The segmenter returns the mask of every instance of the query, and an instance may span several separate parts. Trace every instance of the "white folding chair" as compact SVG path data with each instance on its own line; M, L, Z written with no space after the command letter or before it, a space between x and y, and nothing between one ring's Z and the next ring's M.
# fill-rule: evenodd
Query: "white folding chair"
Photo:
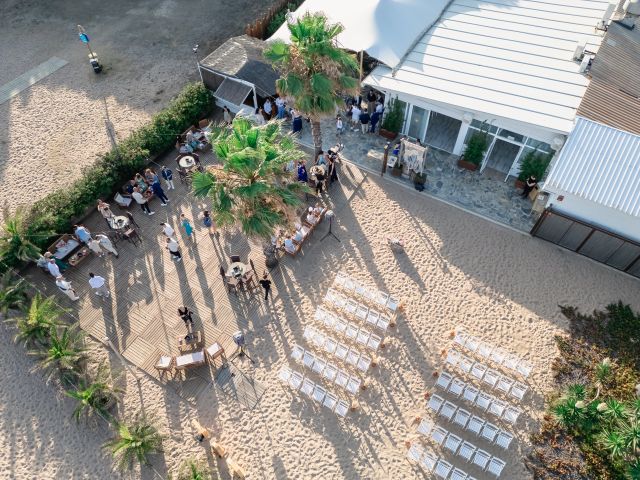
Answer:
M328 391L323 401L323 405L328 408L332 411L334 410L338 402L338 398L336 396L329 392Z
M477 354L484 358L489 359L493 348L491 345L485 342L480 342L480 343L477 350Z
M509 393L514 384L514 381L509 378L505 376L501 376L498 380L495 388L500 391L504 392L505 394Z
M347 304L348 300L344 295L340 294L336 294L334 301L335 306L339 309L345 309Z
M485 374L482 380L485 384L489 385L492 388L494 388L497 382L500 377L500 373L495 370L488 368L490 369L487 369Z
M515 424L516 423L519 416L522 412L523 411L519 409L514 407L508 406L505 410L502 417L503 419L511 424Z
M477 397L475 402L476 406L484 411L486 411L492 403L493 397L492 397L484 392L480 391Z
M464 355L460 355L460 359L458 364L458 368L465 373L468 374L470 373L472 366L473 368L474 363L470 358Z
M386 306L390 311L395 313L397 309L399 304L398 300L392 297L389 297L386 303Z
M468 335L466 341L465 345L466 349L470 351L470 352L474 352L478 349L480 341L475 337L471 335Z
M311 353L307 351L305 351L303 357L303 362L304 366L311 369L315 360L316 356Z
M312 339L313 344L314 344L319 348L323 348L326 339L326 335L320 331L316 331Z
M356 395L358 392L362 382L359 378L352 376L349 379L348 384L347 382L346 390L353 395Z
M440 388L446 391L446 390L450 383L453 378L452 375L451 375L446 372L441 372L438 377L438 378L436 382L436 387Z
M463 399L468 402L472 404L474 404L477 397L479 393L479 389L478 389L472 385L467 385L464 390L463 393Z
M344 288L349 291L353 291L355 288L355 284L354 280L350 277L347 277L347 278L344 283Z
M479 380L482 380L488 368L483 364L479 362L475 362L471 370L471 375Z
M334 315L327 312L324 316L323 319L323 323L330 329L335 329L336 319Z
M348 299L344 308L347 312L351 314L355 314L358 305L357 302L351 299Z
M343 286L347 279L349 278L347 274L341 271L339 272L338 272L334 280L334 284L339 286Z
M391 320L390 319L387 315L381 314L376 325L380 330L385 331L386 331L389 325Z
M431 434L431 438L436 444L441 445L444 441L448 433L449 432L445 429L439 426L436 426L432 429Z
M427 405L429 409L433 411L434 413L438 413L440 409L444 403L444 399L441 396L433 394L430 398Z
M286 366L283 366L279 372L278 376L281 381L286 384L289 384L289 379L291 378L292 372L290 368Z
M516 356L511 354L507 354L504 359L502 363L503 366L510 370L518 372L517 371L517 366L519 362L519 358Z
M473 444L467 441L463 441L463 442L460 447L458 452L458 456L459 456L466 460L467 462L471 460L472 457L476 450L476 446Z
M371 358L365 355L361 355L359 360L358 361L357 366L358 370L362 371L363 373L367 372L371 364L372 360Z
M485 421L481 418L474 415L470 418L466 428L470 431L477 435L479 435L481 430L485 423Z
M456 367L458 364L460 360L460 354L456 351L452 349L451 349L447 351L446 363L452 366L452 367Z
M339 318L336 318L334 329L337 332L343 335L347 327L347 322Z
M453 467L450 463L440 458L437 463L434 472L435 476L446 480Z
M510 444L514 437L509 433L502 430L500 430L495 440L495 443L499 446L504 449L508 449Z
M339 400L335 408L335 413L342 417L345 417L348 412L349 408L349 404L345 401L343 400Z
M291 358L295 361L299 362L302 358L304 354L305 350L300 346L295 344L291 353Z
M346 386L349 380L349 375L345 372L341 370L338 370L334 383L342 388L346 388Z
M323 322L325 317L327 313L322 307L317 307L317 308L314 315L315 319L321 322Z
M356 350L352 349L350 349L345 359L346 363L354 367L356 367L360 357L360 353Z
M337 341L333 338L328 336L325 340L324 345L324 349L327 353L332 354L334 353L337 347Z
M376 301L377 303L382 306L386 305L389 299L389 294L379 291L377 292Z
M466 385L466 383L461 379L457 377L455 377L451 382L448 389L449 392L458 397L461 395Z
M337 294L337 292L335 289L331 288L329 288L324 298L328 303L333 304Z
M459 407L453 419L453 423L458 425L463 428L465 428L471 416L471 414L467 411Z
M407 453L407 458L412 462L418 463L424 457L425 449L421 445L417 443L412 443Z
M324 360L320 358L316 357L316 358L313 364L312 370L320 375L321 375L327 364L328 363Z
M333 382L337 374L338 370L338 369L335 365L331 363L327 363L327 364L322 374L322 376L331 382Z
M439 413L439 415L444 417L445 418L450 421L453 417L457 409L457 407L454 403L447 401L446 401L442 407Z
M496 364L501 365L505 358L507 354L505 351L499 348L495 348L492 352L490 356L491 360L495 362Z
M417 430L419 433L428 437L433 429L434 427L434 423L433 421L429 419L423 418L417 428Z
M365 320L367 316L369 309L365 305L359 304L355 312L355 316L361 320Z
M359 282L354 282L355 286L354 290L356 294L357 295L364 298L368 298L367 294L367 290L365 286Z
M451 475L448 480L466 480L468 479L468 475L462 470L456 467L451 473Z
M478 466L483 470L485 469L491 457L491 455L485 451L480 449L477 449L474 455L473 459L473 463Z
M365 321L369 324L375 327L377 324L380 317L380 313L375 310L371 309L370 309L366 318Z
M295 390L299 390L303 382L303 375L302 375L298 372L294 371L293 370L290 378L289 381L290 386Z
M318 385L316 385L313 394L313 400L319 403L320 404L322 404L327 393L326 389Z
M367 343L367 346L371 349L375 351L377 351L382 341L381 337L377 335L373 334L371 334L369 339Z
M491 473L497 478L500 476L502 471L506 464L504 461L494 456L494 457L491 458L487 467L487 471Z
M359 328L355 325L351 323L349 323L345 331L345 336L351 340L355 340L357 336Z
M480 436L490 442L493 442L499 430L499 428L495 426L495 425L488 422L483 426Z
M465 347L467 336L467 334L463 332L457 332L454 337L453 342L454 343L460 345L461 347Z
M437 462L437 457L432 451L426 450L422 459L421 464L422 468L428 473L432 473L434 469Z
M507 406L507 404L501 400L493 399L492 403L491 404L488 409L488 412L493 415L498 416L496 417L501 418Z
M341 360L344 360L349 350L349 348L345 345L341 343L338 343L337 347L334 353L335 356Z
M312 341L311 340L316 331L314 327L309 325L310 326L306 326L303 332L303 338L308 341Z
M529 388L525 385L519 382L515 382L512 387L509 393L511 396L521 401L526 393L528 389Z
M312 398L315 387L315 383L307 378L305 378L302 384L301 391L305 394L310 398Z
M450 451L455 455L457 451L462 442L461 438L451 433L449 433L446 439L443 447Z
M361 328L358 332L356 339L356 342L364 346L367 346L367 344L370 338L370 333L366 330Z
M527 362L520 360L522 361L519 361L516 367L517 372L518 372L526 378L529 377L530 374L532 370L532 366Z

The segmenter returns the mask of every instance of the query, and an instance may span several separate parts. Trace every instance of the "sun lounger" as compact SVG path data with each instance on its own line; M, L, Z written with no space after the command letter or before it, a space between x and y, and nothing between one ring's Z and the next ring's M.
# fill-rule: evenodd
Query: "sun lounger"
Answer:
M366 373L370 367L372 360L371 358L365 355L361 355L356 366L358 370L363 371L361 372Z
M481 437L489 441L489 442L493 442L499 430L495 425L488 422L486 423L485 423L480 434Z
M460 345L458 346L464 347L466 343L467 335L466 333L462 332L457 332L454 337L453 341L454 343Z
M474 364L472 360L466 356L464 355L460 355L459 357L458 368L465 373L468 374L470 373L472 368Z
M485 342L481 342L477 350L477 354L484 358L489 359L493 348L491 345Z
M473 459L473 463L479 467L483 470L485 469L491 457L492 456L485 451L480 449L478 449L475 453Z
M435 413L437 414L444 403L444 399L441 396L433 394L435 395L431 395L431 396L427 405L429 409L430 409Z
M489 407L488 412L500 418L503 414L507 406L508 405L504 402L496 399L494 399Z
M495 440L496 445L497 445L504 449L508 449L510 444L514 437L509 433L501 430L498 434Z
M342 388L346 388L347 384L349 381L349 375L345 372L339 369L335 379L335 384L341 387Z
M349 348L345 345L339 342L334 355L341 360L345 360L347 354L349 350Z
M307 368L311 369L313 366L314 361L315 363L315 357L311 352L307 351L305 351L303 355L303 365Z
M482 410L485 411L489 408L493 399L494 398L484 392L480 391L477 396L475 402L476 406Z
M289 381L290 386L296 391L300 389L302 385L304 377L298 372L294 371L293 370L290 378Z
M492 369L488 368L482 379L483 383L487 384L488 385L493 389L497 382L500 377L500 374L496 371Z
M446 372L441 372L436 383L436 387L446 390L450 383L453 378L451 375Z
M497 478L500 476L503 469L506 464L504 461L496 457L492 457L487 466L487 470L488 472L493 474Z
M322 376L331 382L335 382L334 381L338 372L338 368L334 365L330 363L328 363L325 368L322 374Z
M458 397L461 395L466 385L466 383L459 378L455 377L450 384L448 390L449 392Z
M461 438L451 433L450 432L444 444L444 448L450 451L454 454L456 454L462 442Z
M291 355L292 359L297 362L301 360L305 352L304 348L298 345L294 345Z
M471 414L467 411L459 407L453 419L453 423L458 425L463 428L465 428L471 416Z
M479 393L479 389L478 389L471 385L467 385L464 390L463 393L463 399L468 402L472 404L474 404L477 397Z
M467 461L471 461L471 459L476 450L476 446L471 443L467 441L463 441L463 442L460 447L458 453L458 455Z
M353 324L349 323L345 331L345 336L351 340L355 340L357 336L359 328Z
M431 432L431 439L438 445L442 445L442 444L447 436L448 435L448 431L443 428L439 426L435 426Z
M313 372L317 373L317 374L321 375L323 371L327 364L326 361L318 357L316 357L312 368Z
M504 420L512 424L516 423L519 416L522 412L522 410L510 406L505 409L505 410L502 417Z
M469 478L468 477L467 473L460 469L456 467L451 473L451 475L448 480L466 480Z
M479 435L483 426L484 426L485 422L483 419L475 415L473 415L470 419L468 423L466 428L470 431L477 435Z
M514 385L514 381L509 378L505 376L500 376L495 387L498 390L506 394L508 394Z
M346 390L353 395L354 395L358 394L362 381L357 377L351 376L346 386Z
M447 479L453 467L451 464L442 459L439 459L435 467L434 473L437 478Z
M421 421L417 428L417 431L423 435L428 436L429 436L434 427L434 424L432 420L424 418Z
M478 362L476 362L473 366L471 370L471 375L477 379L482 380L484 376L487 371L488 370L486 366Z
M175 359L173 356L162 355L158 360L155 365L155 369L162 373L166 371L171 371L173 368L175 363Z
M460 360L460 355L457 351L453 350L448 350L447 352L446 363L452 366L452 367L456 367L458 364Z
M327 353L332 354L336 351L337 345L338 345L336 340L331 337L326 337L324 345L324 349Z
M447 401L446 401L440 410L439 415L442 416L448 420L452 419L457 409L457 406L451 402Z
M360 357L360 353L352 348L350 348L348 353L345 359L345 362L350 365L357 368L357 364Z
M318 385L316 385L313 394L313 400L319 403L320 404L322 404L327 393L326 389Z
M514 382L511 389L509 392L510 395L515 398L521 401L526 393L528 389L529 388L525 385L519 382Z

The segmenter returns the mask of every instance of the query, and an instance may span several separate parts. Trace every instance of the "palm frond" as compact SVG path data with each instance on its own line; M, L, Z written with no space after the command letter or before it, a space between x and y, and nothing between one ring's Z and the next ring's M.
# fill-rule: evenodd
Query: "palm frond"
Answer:
M215 176L211 172L208 171L204 172L194 172L192 175L192 184L193 192L196 197L203 197L207 196L214 186L216 182Z

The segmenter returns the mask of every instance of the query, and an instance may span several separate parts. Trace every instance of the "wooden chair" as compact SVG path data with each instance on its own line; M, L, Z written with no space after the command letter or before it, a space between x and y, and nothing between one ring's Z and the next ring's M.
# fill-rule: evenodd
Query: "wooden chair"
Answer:
M155 365L155 369L159 372L161 377L165 372L171 372L174 367L175 363L175 356L161 355Z
M226 284L228 291L229 292L233 292L237 297L239 287L239 283L238 279L234 278L226 278Z
M133 199L130 197L126 197L122 194L120 193L116 193L114 197L114 200L117 205L121 208L127 209L131 206Z
M126 212L125 212L130 222L130 225L134 225L136 228L140 228L140 227L135 220L135 219L132 213L128 211Z
M138 244L142 245L142 239L134 228L130 228L123 233L123 238L127 240L136 246L138 246Z
M198 126L201 129L207 128L210 123L210 121L206 118L199 121Z
M290 256L295 257L297 254L301 249L301 244L297 244L297 246L294 242L295 248L296 249L292 252L287 249L283 247L284 253Z

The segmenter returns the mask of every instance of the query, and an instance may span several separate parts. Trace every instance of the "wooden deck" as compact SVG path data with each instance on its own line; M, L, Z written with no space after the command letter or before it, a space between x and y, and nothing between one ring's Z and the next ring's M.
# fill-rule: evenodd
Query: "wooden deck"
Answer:
M236 350L231 337L235 331L254 332L269 322L271 309L266 308L261 287L254 292L228 293L220 276L219 267L228 267L230 254L238 254L246 264L252 259L260 276L264 270L264 256L260 245L236 231L221 232L219 236L211 236L198 218L206 204L191 195L185 185L181 184L175 173L175 190L164 190L171 201L166 208L157 200L152 201L153 216L144 215L136 204L130 208L140 228L143 241L140 247L123 240L117 244L119 259L109 255L102 259L92 255L76 267L70 268L65 274L81 297L79 301L72 302L56 288L53 277L35 267L27 271L27 277L47 294L55 295L60 304L71 309L82 329L100 342L107 336L127 360L175 391L187 401L194 403L198 395L210 388L220 388L231 398L249 407L257 403L262 393L262 387L256 384L240 370L242 362L233 363L234 372L221 372L209 364L173 374L159 375L154 367L161 354L178 355L178 339L188 332L177 312L178 307L185 305L194 311L194 329L203 331L205 348L215 342L221 343L230 358ZM336 211L347 204L349 199L364 178L358 169L344 164L342 184L333 186L340 204L336 204L325 196L324 202ZM160 222L169 222L178 233L183 262L174 263L165 247ZM89 271L107 278L112 297L103 299L92 293L88 283ZM110 230L101 216L96 211L84 223L93 234ZM197 241L193 245L179 228L181 212L195 225ZM302 261L298 258L282 257L279 267L283 269L298 268ZM303 251L317 245L327 226L323 225L303 247ZM175 153L171 152L163 161L175 171ZM278 279L273 277L272 290L274 301L278 302ZM214 161L211 153L200 157L205 165ZM109 200L115 215L122 212ZM308 204L315 202L315 198L309 198Z

